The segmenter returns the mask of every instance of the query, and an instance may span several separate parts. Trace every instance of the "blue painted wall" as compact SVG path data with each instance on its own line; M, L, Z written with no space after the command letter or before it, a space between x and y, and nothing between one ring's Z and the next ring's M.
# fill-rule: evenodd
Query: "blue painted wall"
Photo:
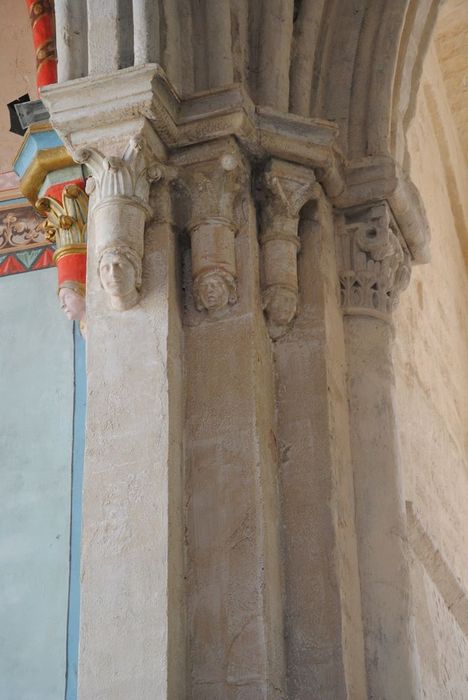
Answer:
M78 580L79 513L80 509L82 444L73 438L73 425L84 418L83 406L75 410L74 366L81 363L82 381L84 377L84 350L78 341L75 353L73 327L59 310L56 294L56 269L48 269L0 278L0 700L64 700L67 690L67 700L74 698L73 670L76 665L78 598ZM70 541L76 547L70 572ZM75 518L70 529L72 501L75 505ZM77 399L84 386L78 381ZM79 467L72 472L73 458ZM67 662L70 670L66 689ZM75 490L72 496L72 476Z

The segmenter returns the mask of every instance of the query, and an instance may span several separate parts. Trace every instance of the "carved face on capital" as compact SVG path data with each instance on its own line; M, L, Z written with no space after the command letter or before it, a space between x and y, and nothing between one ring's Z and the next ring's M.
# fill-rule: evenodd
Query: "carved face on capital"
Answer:
M225 309L228 305L235 303L237 299L235 281L232 275L224 270L214 270L203 274L198 277L194 284L194 293L197 310L206 309L210 315L218 313Z
M109 294L112 307L121 310L129 309L137 303L138 299L138 292L141 285L141 263L135 252L131 249L125 246L105 249L101 254L99 260L99 272L102 288Z
M65 314L68 320L79 321L83 321L85 317L85 299L83 295L71 288L66 287L62 287L59 292L59 297L60 307Z
M277 338L285 333L289 325L296 315L297 307L297 294L291 290L278 285L269 288L264 292L263 303L265 312L269 325L270 334L272 338Z

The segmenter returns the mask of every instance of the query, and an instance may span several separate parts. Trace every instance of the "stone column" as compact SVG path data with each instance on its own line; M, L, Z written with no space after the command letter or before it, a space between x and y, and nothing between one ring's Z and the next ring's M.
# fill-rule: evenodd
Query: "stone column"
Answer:
M142 202L129 202L121 192L120 201L102 200L95 188L91 195L89 231L87 371L88 379L86 442L83 503L82 580L79 681L79 700L118 700L184 697L184 648L182 626L182 553L181 512L182 368L175 251L176 243L170 218L159 215L159 220L148 225L143 240L145 217L141 218ZM115 272L103 273L103 250L114 256ZM114 303L114 299L126 299L134 292L131 305ZM135 175L134 165L127 162L130 174ZM100 143L101 153L106 153L106 143ZM165 188L164 181L155 186ZM158 197L169 196L163 191ZM116 240L110 238L113 230Z
M61 0L54 5L55 10L56 34L58 61L58 81L61 82L85 76L87 72L87 27L86 4L85 0Z
M274 394L274 379L270 343L262 317L258 273L258 251L255 210L250 191L250 169L232 139L194 148L181 154L178 163L189 192L187 223L188 231L185 284L189 294L186 317L187 435L187 463L188 621L190 698L194 700L277 700L285 697L284 680L281 583L279 553L279 516L277 490Z
M183 584L182 455L183 417L182 339L176 234L172 219L169 170L165 164L165 150L141 112L152 97L150 73L143 92L141 80L131 72L127 77L125 100L108 102L108 93L100 80L86 79L87 128L80 132L75 123L76 108L69 103L83 105L83 80L57 86L48 106L53 121L59 113L67 146L93 173L87 187L89 194L87 304L87 412L83 499L79 676L79 700L148 700L185 697L185 649ZM126 100L139 101L129 119ZM108 79L122 85L122 74L116 73ZM119 88L111 87L111 93L117 96Z
M132 26L132 6L130 1L120 2L116 0L100 0L99 4L92 0L87 0L88 73L90 74L111 73L117 69L133 65L133 32L128 28Z
M410 256L387 204L383 203L347 211L341 218L339 234L341 300L344 314L351 444L356 505L356 520L365 644L367 678L369 698L393 700L411 700L418 697L418 677L413 644L410 598L410 586L404 499L395 398L395 384L392 351L393 336L392 311L398 301L399 293L407 286L410 276Z
M318 183L307 194L313 198L301 211L299 230L300 252L298 259L299 294L296 321L273 345L277 379L277 438L278 442L285 591L284 599L288 700L365 700L366 694L359 580L355 526L353 477L351 460L346 389L344 334L337 285L334 222L332 208Z

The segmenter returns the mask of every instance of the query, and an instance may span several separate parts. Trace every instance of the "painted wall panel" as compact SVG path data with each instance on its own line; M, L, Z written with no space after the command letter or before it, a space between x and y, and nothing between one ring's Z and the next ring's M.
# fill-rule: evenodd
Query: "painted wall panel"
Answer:
M63 700L65 692L69 566L71 481L74 382L73 327L64 317L57 304L55 268L0 278L0 654L0 700Z

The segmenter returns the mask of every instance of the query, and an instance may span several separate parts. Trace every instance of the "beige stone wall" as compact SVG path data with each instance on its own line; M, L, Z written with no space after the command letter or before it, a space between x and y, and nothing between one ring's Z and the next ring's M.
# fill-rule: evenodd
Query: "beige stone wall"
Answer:
M421 666L422 684L427 698L468 698L468 679L466 671L468 621L466 592L468 588L468 530L467 526L468 474L468 287L467 260L467 222L465 204L468 193L465 162L454 120L450 110L435 47L431 47L427 57L416 112L408 137L412 176L423 197L432 233L432 263L414 269L410 287L404 295L395 317L396 335L395 357L398 406L405 494L408 510L408 531L414 558L412 572L416 636Z
M37 96L35 80L35 58L32 37L26 5L25 1L11 0L2 0L0 7L2 18L0 24L1 85L0 89L2 107L0 111L0 172L11 170L13 159L21 144L21 137L9 132L10 124L9 112L6 105L27 92L33 100Z

